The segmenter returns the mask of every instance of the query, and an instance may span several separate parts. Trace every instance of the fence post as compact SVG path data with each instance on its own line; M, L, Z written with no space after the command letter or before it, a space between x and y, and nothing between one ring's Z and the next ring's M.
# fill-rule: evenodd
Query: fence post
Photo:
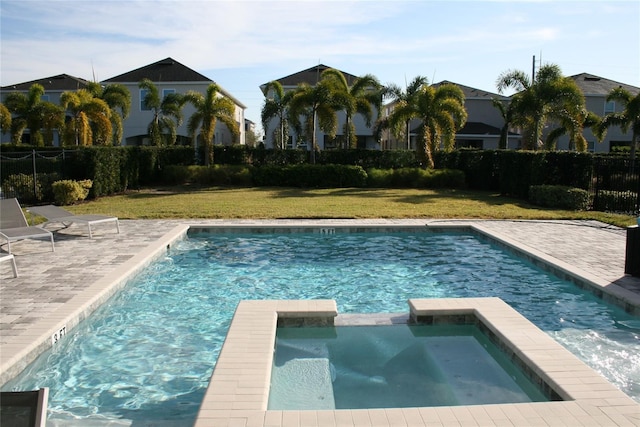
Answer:
M636 216L640 216L640 170L638 170L637 173L633 174L631 178L633 179L635 177L637 184L636 196L635 214Z
M34 148L32 151L32 155L33 175L33 182L34 200L38 200L37 183L36 161L36 152Z

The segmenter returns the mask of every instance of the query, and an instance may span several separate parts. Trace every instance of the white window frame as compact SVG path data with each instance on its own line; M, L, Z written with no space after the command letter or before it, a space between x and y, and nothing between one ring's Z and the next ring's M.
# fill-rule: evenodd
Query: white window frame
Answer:
M146 95L149 91L146 89L141 89L139 90L140 98L140 111L151 111L151 108L147 108L144 102L144 99Z
M605 101L604 106L604 114L614 113L616 108L615 101Z

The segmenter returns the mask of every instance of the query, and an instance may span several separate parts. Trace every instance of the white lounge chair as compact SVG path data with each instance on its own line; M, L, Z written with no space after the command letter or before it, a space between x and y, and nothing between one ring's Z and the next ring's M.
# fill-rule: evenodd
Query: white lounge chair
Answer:
M0 262L7 261L11 262L12 271L13 271L14 278L18 278L17 264L16 266L15 258L13 254L2 254L4 255L0 255Z
M5 426L16 426L45 427L46 423L49 389L45 387L32 391L4 392L0 392L0 425Z
M17 199L0 199L0 238L4 239L8 245L7 251L11 255L11 242L28 239L40 239L45 238L49 239L51 243L52 251L55 251L53 234L49 231L37 226L29 226Z
M78 223L85 224L88 226L89 236L92 239L92 225L109 222L115 222L117 233L120 233L118 217L95 214L91 214L75 215L57 206L51 205L47 205L45 206L39 206L29 207L27 210L29 213L44 217L47 220L45 224L54 223L62 223L64 227L68 227L73 223Z

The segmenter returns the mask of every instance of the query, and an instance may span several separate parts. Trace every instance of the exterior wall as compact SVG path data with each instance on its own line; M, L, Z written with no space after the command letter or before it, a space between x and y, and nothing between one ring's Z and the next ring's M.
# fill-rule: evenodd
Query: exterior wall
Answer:
M153 112L148 110L142 110L141 97L141 91L138 86L138 82L109 82L112 83L120 83L127 87L131 93L131 108L129 116L124 122L123 138L122 145L134 145L143 139L141 138L147 134L147 129L149 124L153 118ZM196 91L205 94L210 82L206 83L158 82L154 82L162 97L163 91L168 90L175 90L176 93L183 94L189 91ZM233 142L231 133L224 124L218 121L215 133L215 143L218 145L231 145ZM189 118L195 111L194 107L187 103L182 110L183 118L183 123L177 129L178 138L190 138L187 128L187 122ZM244 144L245 140L244 117L244 109L236 105L235 120L238 124L240 134L236 143ZM148 143L148 138L144 138L145 144Z
M468 115L467 122L475 122L484 123L499 129L503 127L504 121L499 110L493 106L491 99L486 97L470 97L465 99L465 108ZM456 136L456 143L464 145L472 143L483 149L497 149L499 144L499 135L467 134L457 133ZM391 150L400 149L407 149L407 145L406 141L400 141L395 138L389 130L384 130L382 137L382 149L387 149ZM391 113L393 109L393 104L388 104L383 107L383 113L384 117L388 117ZM519 144L519 140L514 137L508 142L508 148L513 149L518 148ZM417 135L412 133L410 139L410 150L416 149L416 141ZM414 130L421 124L421 120L413 119L410 123L410 129Z
M356 135L366 140L366 148L371 149L379 149L380 143L376 141L374 131L376 122L378 117L378 113L374 107L371 122L371 126L367 126L364 118L359 114L355 114L352 119L356 131ZM264 142L266 148L274 148L275 141L273 135L275 127L278 125L278 118L271 118L265 130ZM344 111L336 111L338 122L336 136L344 136L343 129L346 119L346 115ZM316 139L319 150L331 149L325 146L325 133L318 129L316 132ZM288 148L292 148L295 144L297 140L297 136L294 130L290 126L289 135L294 144L289 144ZM298 144L298 148L306 148L311 146L311 140ZM287 86L282 88L287 92L295 89L295 87ZM271 92L265 96L268 98L273 96Z
M131 107L129 117L123 121L123 132L122 145L135 145L141 141L148 143L148 138L143 138L147 133L147 128L153 117L153 112L142 110L141 105L140 90L137 82L117 82L124 85L131 92ZM205 94L207 88L211 82L201 83L192 83L172 82L162 83L154 82L162 96L163 90L172 89L178 93L183 94L190 90L197 91ZM232 135L226 126L218 120L215 133L215 144L232 145ZM236 143L245 145L244 109L236 104L234 120L238 123L239 135ZM195 110L191 105L187 104L183 109L183 124L177 128L178 138L190 138L187 128L187 121ZM45 96L49 97L48 101L60 106L60 97L63 91L45 91ZM10 133L2 133L0 137L0 142L10 142L11 138ZM3 103L6 97L11 91L1 90L0 98ZM57 130L54 134L54 145L59 145L60 138ZM25 136L30 132L26 129Z
M56 105L60 105L60 100L61 94L65 91L59 90L45 90L42 100L50 102ZM27 94L29 91L19 90L0 90L0 102L4 104L6 98L10 93L17 92ZM5 133L0 133L0 143L11 143L11 135L10 131ZM53 130L53 146L60 146L61 142L60 134L58 130ZM23 140L29 137L30 131L29 129L26 129L23 134Z
M600 153L606 153L611 151L611 141L619 142L623 141L630 144L632 139L632 134L631 130L625 133L617 126L608 127L605 137L602 142L598 142L591 129L585 129L583 134L588 143L588 151ZM605 109L606 101L606 97L602 95L585 95L587 110L593 112L601 117L606 115ZM558 139L557 150L569 150L569 137L564 135ZM625 109L619 102L615 102L615 112L621 112ZM547 132L545 132L542 137L546 137ZM555 128L552 125L549 130Z
M485 98L465 98L465 108L467 111L468 117L467 121L472 122L482 122L500 129L504 125L504 121L498 109L494 107L491 99Z

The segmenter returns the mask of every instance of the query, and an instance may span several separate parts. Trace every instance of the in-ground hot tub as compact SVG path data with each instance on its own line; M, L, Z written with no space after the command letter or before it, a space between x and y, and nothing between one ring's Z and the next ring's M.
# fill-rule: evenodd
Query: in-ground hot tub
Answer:
M501 300L496 298L409 299L409 314L338 315L335 300L244 300L238 305L200 410L195 426L226 425L282 426L293 425L344 425L361 426L402 424L411 426L442 425L455 421L459 423L472 422L482 425L510 422L514 424L557 424L561 419L570 424L584 424L606 419L613 423L628 422L632 413L638 413L639 405ZM461 403L457 405L396 407L389 406L367 409L270 409L269 404L277 329L287 327L313 326L318 327L405 324L409 322L424 325L473 325L529 378L550 401L512 403L477 404ZM383 382L374 375L369 380Z
M393 325L320 327L284 327L277 330L275 352L268 406L269 410L369 409L367 408L448 406L549 401L554 396L548 396L495 344L475 324L455 324L423 325L397 324Z

